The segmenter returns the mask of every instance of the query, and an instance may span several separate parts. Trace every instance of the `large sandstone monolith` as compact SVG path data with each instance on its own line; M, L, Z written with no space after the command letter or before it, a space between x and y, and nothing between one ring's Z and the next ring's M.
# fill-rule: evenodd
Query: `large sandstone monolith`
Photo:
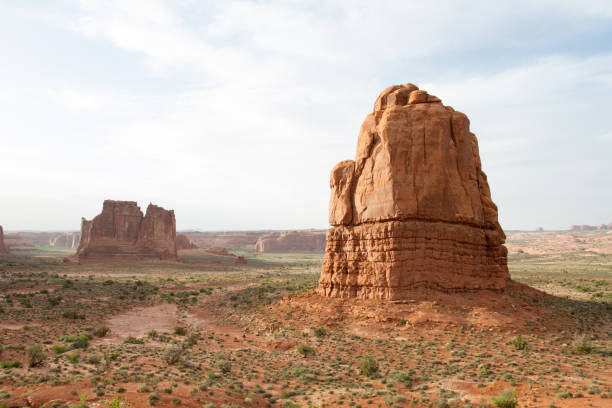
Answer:
M373 112L367 115L359 134L356 159L339 162L331 172L331 196L329 208L329 221L332 226L327 235L326 253L318 288L320 294L332 297L351 297L385 299L402 299L415 290L430 289L448 292L485 289L502 290L509 279L504 234L498 222L497 209L491 198L486 176L482 171L476 136L469 131L469 121L466 115L442 104L440 100L411 84L386 88L376 100Z
M3 230L2 226L0 226L0 253L7 253L9 252L9 248L5 245L4 241L4 237Z
M153 258L173 260L177 259L176 240L176 225L174 212L150 203L144 216L136 202L104 200L102 213L90 221L82 218L81 237L76 256L79 261L90 260L102 260L112 258L127 258L134 259Z

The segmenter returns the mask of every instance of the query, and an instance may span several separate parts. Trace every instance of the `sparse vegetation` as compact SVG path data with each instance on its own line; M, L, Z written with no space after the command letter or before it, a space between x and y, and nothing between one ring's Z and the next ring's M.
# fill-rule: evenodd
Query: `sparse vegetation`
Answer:
M492 399L492 404L499 408L513 408L517 407L518 403L514 389L506 389L500 394Z
M504 405L503 398L471 404L473 408L517 406L575 403L579 405L591 396L606 402L612 394L610 380L604 369L612 364L610 279L604 277L590 278L582 272L539 274L535 264L514 275L533 286L559 288L580 294L581 298L543 296L510 286L505 294L510 301L506 312L470 293L457 305L443 297L434 303L387 303L381 311L346 302L349 307L338 307L334 300L317 303L317 298L303 293L317 284L321 255L255 255L239 252L249 258L249 265L236 274L226 265L163 264L82 267L43 263L45 258L19 258L15 267L0 263L0 287L26 293L22 296L0 294L2 320L15 328L1 330L0 405L5 395L18 395L12 390L74 385L73 402L81 393L95 397L101 406L126 407L130 403L115 396L130 396L139 389L138 399L159 406L210 406L209 400L220 406L396 406L468 408L459 393L440 388L449 381L473 383L485 395L502 382L522 390ZM120 328L141 311L155 310L161 317L129 336ZM38 344L47 355L42 368L29 368L28 354L31 344ZM494 324L498 313L513 319L511 324ZM457 317L457 323L437 323L438 316ZM63 317L69 311L85 315L86 319ZM301 304L313 300L315 313ZM532 262L535 258L522 254L522 260ZM427 323L418 322L416 309ZM54 307L49 298L59 298ZM541 268L549 268L548 258Z

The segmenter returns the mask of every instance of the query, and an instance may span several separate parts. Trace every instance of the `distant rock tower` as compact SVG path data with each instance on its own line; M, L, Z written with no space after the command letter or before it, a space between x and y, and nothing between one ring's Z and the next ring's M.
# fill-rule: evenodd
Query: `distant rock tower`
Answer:
M102 260L112 258L130 258L134 259L153 258L173 260L177 259L176 240L176 225L174 212L152 204L149 204L144 217L136 202L104 200L102 213L90 221L82 218L81 235L76 257L79 261L90 260Z
M498 221L497 207L492 200L486 176L481 169L477 139L469 129L469 121L466 115L442 104L440 99L411 84L388 87L380 94L361 127L355 160L342 161L333 168L330 181L331 195L328 220L332 226L327 235L326 251L318 291L323 296L386 299L402 299L416 289L430 289L451 292L486 289L503 290L509 278L504 233Z
M0 253L7 253L9 252L9 248L5 245L4 239L4 235L2 226L0 226Z

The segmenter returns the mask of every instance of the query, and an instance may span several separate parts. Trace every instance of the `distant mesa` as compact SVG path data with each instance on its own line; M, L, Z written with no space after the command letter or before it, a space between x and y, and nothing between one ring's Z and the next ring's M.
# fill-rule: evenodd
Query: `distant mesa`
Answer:
M184 250L197 249L198 247L196 243L190 238L187 236L183 234L177 234L176 237L176 249L179 250Z
M112 259L145 259L149 258L165 260L177 260L176 237L176 225L174 212L152 204L148 205L145 216L135 201L120 201L106 200L103 204L102 212L90 221L82 218L81 237L75 258L79 261L94 261Z
M272 232L262 235L257 241L255 245L256 251L260 253L278 253L301 252L324 252L326 240L325 231L296 231Z
M538 227L536 230L536 232L542 232L544 231L543 227Z
M409 297L413 290L435 290L447 292L478 290L504 290L509 280L505 235L498 221L497 206L492 202L487 178L481 167L477 138L470 132L468 116L442 104L440 99L411 84L391 86L380 94L361 127L355 160L342 161L333 168L330 179L331 195L329 207L329 222L333 226L327 233L326 252L317 293L330 297L349 297L383 299L400 299Z
M5 246L9 248L9 250L27 250L36 249L35 245L23 239L23 237L19 234L4 234L4 242Z
M5 245L4 238L4 234L2 226L0 226L0 253L7 253L9 252L9 248Z
M570 229L572 231L585 231L606 230L612 230L612 223L608 223L610 224L602 224L597 226L587 225L572 225Z

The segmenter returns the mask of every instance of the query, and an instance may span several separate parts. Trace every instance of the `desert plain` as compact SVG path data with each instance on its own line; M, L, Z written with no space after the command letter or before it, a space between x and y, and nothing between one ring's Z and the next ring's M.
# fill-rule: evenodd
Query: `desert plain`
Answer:
M184 406L189 407L275 406L424 407L490 407L501 394L514 392L519 407L610 407L612 400L612 231L568 231L507 231L508 265L512 280L503 293L480 291L460 295L444 294L415 296L409 301L386 301L321 297L315 292L324 254L320 252L259 253L251 249L229 248L230 256L201 249L178 250L179 260L64 264L64 257L75 253L75 248L39 244L0 256L0 365L0 407ZM244 256L248 264L236 264L234 255Z

